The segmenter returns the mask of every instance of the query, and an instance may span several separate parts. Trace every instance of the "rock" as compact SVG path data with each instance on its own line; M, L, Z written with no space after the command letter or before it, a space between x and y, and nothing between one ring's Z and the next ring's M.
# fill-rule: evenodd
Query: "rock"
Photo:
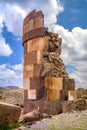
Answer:
M33 122L38 120L41 116L39 110L33 110L33 111L28 113L24 115L24 122Z
M86 101L82 99L78 99L80 100L72 101L66 101L62 103L62 109L63 113L68 112L72 112L77 111L86 110Z
M51 118L52 116L45 113L44 113L40 116L43 118Z
M19 118L21 112L21 108L15 105L10 104L6 103L0 102L0 126L6 123L7 124L8 122L8 124L12 122L17 122Z
M62 111L62 106L61 101L58 100L57 102L57 100L53 101L49 100L45 100L43 108L44 113L48 114L49 115L56 115L61 113Z

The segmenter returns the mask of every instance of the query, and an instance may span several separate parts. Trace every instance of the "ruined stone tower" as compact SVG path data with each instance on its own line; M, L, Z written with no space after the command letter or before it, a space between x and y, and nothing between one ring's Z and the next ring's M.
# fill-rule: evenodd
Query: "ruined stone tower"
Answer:
M48 31L48 28L44 27L44 16L42 12L41 11L35 12L37 11L33 10L25 17L23 25L23 35L22 39L24 48L24 71L23 76L24 96L24 111L25 113L33 110L34 109L39 109L40 112L45 112L51 114L59 114L57 113L61 112L61 102L67 100L73 100L76 98L75 91L75 83L73 79L69 79L69 77L67 73L63 62L61 58L60 59L61 49L62 39L57 36L59 35Z

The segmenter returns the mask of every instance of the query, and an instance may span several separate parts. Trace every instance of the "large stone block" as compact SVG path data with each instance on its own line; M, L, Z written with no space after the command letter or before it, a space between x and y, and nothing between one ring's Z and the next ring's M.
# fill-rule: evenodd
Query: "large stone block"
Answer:
M63 101L67 101L68 99L68 90L60 90L60 99Z
M23 81L23 85L24 89L30 89L30 79L28 78L24 78Z
M68 100L73 101L71 100L76 100L77 96L76 98L76 91L74 90L69 90L68 93Z
M10 124L14 122L18 122L20 114L21 114L21 108L15 105L10 104L2 102L0 102L0 126L8 123L9 124L10 122ZM2 129L4 130L4 128Z
M32 77L34 78L30 78L30 89L38 89L43 88L44 84L43 85L44 81L43 77Z
M60 100L54 100L56 101L52 100L54 101L50 100L46 100L44 101L43 112L48 114L51 115L57 115L61 113L62 113L62 104Z
M27 78L34 77L33 71L25 71L24 74L24 78Z
M77 111L86 110L86 101L81 99L80 100L72 101L66 101L62 103L62 109L63 113L68 112L72 112Z
M28 90L24 90L24 99L34 100L41 99L43 96L44 98L44 89L32 89Z
M43 88L44 84L44 80L43 77L35 77L31 78L27 77L29 78L24 78L24 89L38 89Z
M60 91L59 90L55 90L51 89L53 90L49 89L51 90L47 90L47 100L59 100L60 98Z
M50 115L56 115L62 112L62 106L61 101L48 101L47 99L43 98L42 99L36 100L31 100L25 99L24 102L24 113L30 112L34 110L39 110L40 113L46 113Z
M34 72L33 70L34 74L34 78L35 77L43 76L43 65L41 64L34 64Z
M62 89L63 83L63 79L61 78L49 77L45 77L44 85L46 89L60 90Z
M34 29L34 19L30 19L32 20L28 21L28 23L24 24L23 29L23 34L24 34Z
M63 81L63 89L70 90L75 90L75 83L74 79L70 79L66 78L68 79L64 78Z
M41 50L47 50L48 44L47 45L48 41L48 39L45 35L45 37L38 37L27 41L27 52L29 52Z
M32 64L30 65L25 65L24 68L24 78L34 77L34 65Z
M42 98L38 100L36 100L24 99L24 113L27 113L32 111L35 110L39 109L40 112L43 113L44 99Z
M38 64L42 63L43 57L43 52L41 51L36 51L34 52L30 52L25 54L24 57L24 65L33 64Z
M35 27L34 25L35 29L38 28L39 28L43 27L43 20L42 16L37 16L39 17L35 17Z
M43 76L43 65L41 64L34 64L28 65L28 64L24 66L24 78L29 78L27 77L31 78L36 77Z

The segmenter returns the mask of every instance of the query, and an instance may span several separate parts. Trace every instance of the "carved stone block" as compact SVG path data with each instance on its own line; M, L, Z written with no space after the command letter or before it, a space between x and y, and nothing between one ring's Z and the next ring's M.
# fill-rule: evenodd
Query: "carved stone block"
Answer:
M23 81L24 91L26 89L30 89L30 82L29 78L24 78Z
M49 89L51 90L47 90L47 100L59 100L60 98L60 91L59 90Z
M44 80L43 77L32 77L34 78L29 78L30 80L30 89L38 89L43 88L43 84Z
M75 90L75 83L74 79L68 79L64 78L63 81L63 89L70 90Z
M68 100L71 101L76 100L77 96L76 98L76 91L74 90L69 90L68 93Z
M49 77L45 77L44 85L46 89L60 90L62 89L63 83L63 79L61 78Z
M28 41L27 42L27 52L29 52L41 50L46 50L47 48L47 39L48 41L47 37L39 37L32 39Z
M24 65L33 64L37 64L35 63L39 64L42 63L43 57L43 52L41 51L36 51L34 52L30 52L25 54L24 57Z
M44 97L44 89L32 89L30 90L24 90L24 98L27 99L32 100L36 100L41 98Z

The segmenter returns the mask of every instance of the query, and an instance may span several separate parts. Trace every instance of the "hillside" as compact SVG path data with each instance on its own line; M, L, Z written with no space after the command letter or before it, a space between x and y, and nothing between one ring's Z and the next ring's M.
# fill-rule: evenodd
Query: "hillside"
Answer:
M5 87L0 87L0 101L13 104L22 105L23 105L23 89L17 88L11 88L7 87L3 88Z

